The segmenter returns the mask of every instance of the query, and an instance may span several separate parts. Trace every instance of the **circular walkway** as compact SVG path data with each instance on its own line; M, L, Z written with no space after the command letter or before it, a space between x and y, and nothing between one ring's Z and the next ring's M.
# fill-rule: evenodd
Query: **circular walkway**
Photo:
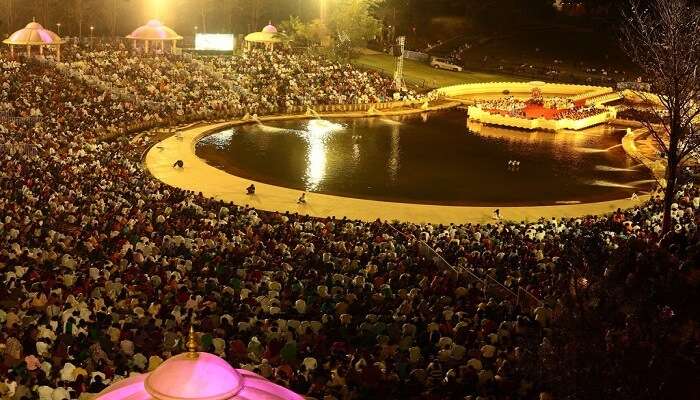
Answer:
M195 154L196 143L204 136L231 126L247 123L243 121L235 121L192 127L164 140L152 147L145 157L145 165L154 177L171 186L202 193L206 196L241 205L249 205L261 210L296 213L318 217L335 216L367 221L379 219L386 221L399 221L417 223L483 223L494 222L492 214L495 207L450 206L400 203L351 198L307 192L307 204L297 204L301 191L253 181L235 176L211 166ZM647 200L650 196L641 196L636 200L626 199L593 203L545 206L500 207L503 219L514 221L535 221L541 218L558 218L605 214L619 209L630 208ZM292 118L306 118L302 116L260 118L262 122ZM253 182L258 192L252 196L245 195L246 189ZM179 169L172 166L176 160L184 161L184 168ZM328 115L335 118L340 115Z

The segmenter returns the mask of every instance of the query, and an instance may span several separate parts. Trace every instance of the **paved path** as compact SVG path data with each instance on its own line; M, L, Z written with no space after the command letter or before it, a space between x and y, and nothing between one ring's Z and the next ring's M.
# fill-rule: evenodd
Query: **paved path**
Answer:
M189 128L177 136L172 136L155 145L145 156L145 165L154 177L171 186L202 193L207 196L242 205L247 204L258 209L283 212L287 211L319 217L335 216L368 221L379 219L387 221L397 220L416 223L482 223L493 222L492 215L493 207L444 206L400 203L350 198L313 193L307 194L307 204L300 205L296 203L301 191L255 182L258 194L247 196L245 190L253 181L237 177L211 166L195 155L195 146L198 140L210 133L232 125L241 124L240 121L213 124ZM505 219L517 221L534 221L540 218L576 217L595 214L600 215L612 212L619 208L630 208L646 200L650 196L641 196L636 202L628 199L594 203L565 205L522 207L501 207L501 214ZM184 161L184 169L178 169L171 167L176 160ZM261 118L262 122L282 119L290 117Z

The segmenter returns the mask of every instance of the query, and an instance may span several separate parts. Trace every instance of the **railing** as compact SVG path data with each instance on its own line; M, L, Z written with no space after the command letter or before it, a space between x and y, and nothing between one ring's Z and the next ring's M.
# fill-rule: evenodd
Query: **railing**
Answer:
M618 92L610 93L594 97L591 97L585 100L586 105L601 105L623 99L622 93Z
M424 104L428 99L418 99L416 100L408 100L384 102L372 103L342 104L322 105L323 104L308 106L295 106L286 108L286 112L292 114L304 113L310 108L317 112L322 112L326 113L331 112L367 112L373 109L378 111L404 107L411 107Z
M507 300L524 310L531 312L536 308L544 304L543 302L534 295L521 287L517 287L517 293L502 284L490 276L482 278L473 273L467 266L454 266L447 261L444 257L435 250L425 241L402 232L391 224L387 225L398 234L409 241L417 241L419 246L418 250L420 255L425 256L431 256L435 264L439 267L452 270L458 277L464 279L475 287L480 288L483 292L485 297L495 297L502 300Z
M596 86L567 84L538 82L491 82L487 83L461 84L441 88L437 90L446 97L466 95L474 95L488 93L500 93L507 91L514 93L529 93L535 88L539 88L545 93L555 93L559 95L568 95L575 99L582 95L584 98L611 93L613 88Z

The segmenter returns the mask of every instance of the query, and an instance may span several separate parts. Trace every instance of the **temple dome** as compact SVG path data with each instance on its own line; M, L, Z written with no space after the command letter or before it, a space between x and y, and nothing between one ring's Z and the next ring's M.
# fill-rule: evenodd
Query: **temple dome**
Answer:
M167 360L147 377L144 382L145 390L156 398L164 400L202 399L213 400L228 400L241 390L243 381L242 376L224 360L214 355L207 353L197 353L197 357L191 357L191 353L184 353Z
M276 33L278 32L277 28L270 23L262 29L262 32L267 33Z
M4 40L3 43L13 45L29 45L33 46L52 45L57 45L62 44L62 40L58 35L51 31L46 29L40 24L36 22L29 22L24 28L17 31L10 35L9 38Z
M93 400L303 400L303 397L252 372L242 369L234 369L224 360L212 354L201 352L196 353L188 352L168 359L151 373L136 375L114 383L96 396Z
M134 30L131 34L127 36L128 39L137 40L141 40L158 41L163 40L170 41L183 39L183 37L179 35L172 29L164 25L159 20L151 19L144 25Z

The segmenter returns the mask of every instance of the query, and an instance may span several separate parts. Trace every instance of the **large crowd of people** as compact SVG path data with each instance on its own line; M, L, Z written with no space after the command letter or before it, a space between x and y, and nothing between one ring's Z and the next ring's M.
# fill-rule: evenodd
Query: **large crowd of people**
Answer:
M250 369L299 393L317 399L550 399L554 389L539 378L540 365L548 356L558 317L568 306L560 300L569 292L572 273L588 262L645 243L650 248L661 239L660 198L611 216L519 223L496 221L492 224L439 225L357 221L332 217L321 219L286 213L263 212L242 204L230 204L168 186L152 178L140 165L142 150L150 144L148 136L117 135L108 141L101 140L105 132L125 132L125 127L155 119L167 121L224 107L235 112L272 112L278 108L319 102L371 102L389 97L386 79L318 58L249 53L236 59L204 59L224 80L211 80L205 67L195 69L193 61L167 56L141 56L121 50L75 50L67 66L124 90L129 96L109 88L102 92L80 75L72 76L54 64L25 59L14 61L1 54L0 133L0 398L58 400L79 398L135 373L151 371L169 357L182 351L189 326L195 325L201 349L223 357L234 366ZM696 213L700 205L700 193L691 185L679 194L674 210L674 231L665 239L681 245L697 241ZM523 290L529 303L508 295ZM500 292L483 287L485 281L496 282Z
M525 100L519 99L511 95L506 95L500 98L487 100L479 99L475 100L475 105L488 112L493 114L497 114L526 119L538 118L542 117L546 119L557 120L566 119L579 120L591 117L607 112L607 110L593 106L577 106L570 99L558 97L540 98L536 102L531 99Z
M393 81L374 71L363 71L343 62L336 62L318 54L273 52L260 49L252 49L237 57L202 57L203 62L212 66L233 82L237 88L245 88L247 92L265 96L265 100L272 106L283 110L297 106L313 106L319 104L362 104L383 102L393 100Z
M384 102L394 99L393 81L376 72L362 71L348 64L331 60L322 56L285 50L273 52L255 48L232 57L186 57L167 54L145 54L122 46L102 45L87 51L76 52L66 66L84 78L101 80L108 89L124 94L124 98L144 105L158 121L175 118L181 120L191 116L237 116L283 112L294 107L311 107L321 104L362 104Z

